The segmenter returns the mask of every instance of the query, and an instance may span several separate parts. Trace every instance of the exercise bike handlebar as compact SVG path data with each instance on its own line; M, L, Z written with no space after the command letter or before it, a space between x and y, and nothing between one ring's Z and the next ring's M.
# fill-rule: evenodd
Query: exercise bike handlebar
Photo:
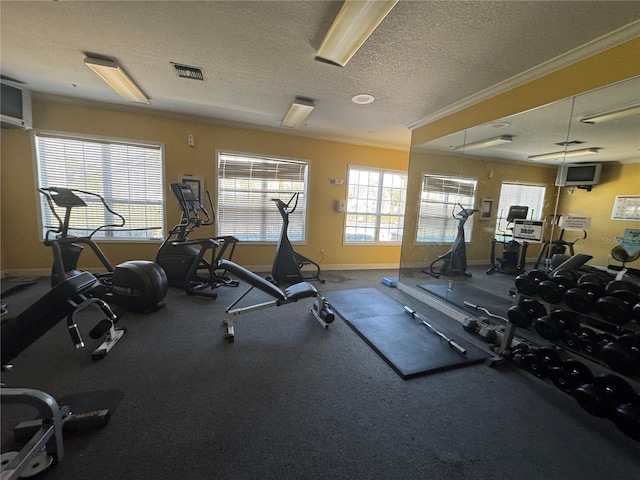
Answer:
M457 205L459 206L461 210L457 213L456 213L452 211L452 216L455 218L463 218L465 219L473 215L474 213L480 211L477 209L469 209L465 208L462 204L458 203Z
M287 216L295 211L297 207L298 203L299 196L299 192L295 192L286 204L281 199L277 198L272 199L276 204L283 217ZM294 200L295 200L293 207L289 207Z
M91 230L87 238L90 238L98 232L110 228L123 228L126 222L125 218L120 214L113 210L102 196L96 193L91 192L78 189L71 189L60 187L43 187L37 189L46 199L52 213L58 221L58 226L56 230L47 230L47 237L52 233L62 234L63 237L68 236L69 224L72 208L76 207L87 206L86 202L77 195L75 192L98 198L107 211L119 219L118 223L108 224L103 225ZM56 210L56 206L66 209L64 221L62 220Z

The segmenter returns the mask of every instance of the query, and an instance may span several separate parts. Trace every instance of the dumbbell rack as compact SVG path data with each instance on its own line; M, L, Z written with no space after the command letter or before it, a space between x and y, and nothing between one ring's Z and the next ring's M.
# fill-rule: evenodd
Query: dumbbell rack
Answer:
M582 340L573 345L569 345L568 339L572 338L570 334L563 332L563 338L556 340L544 338L531 326L527 327L517 326L510 321L505 328L503 337L497 352L503 357L513 358L513 352L522 347L526 351L530 346L536 348L544 355L549 355L560 360L559 354L563 353L565 366L572 365L583 366L579 360L586 360L592 372L602 378L606 376L624 380L634 391L636 396L640 399L640 365L630 371L622 371L613 368L598 357L598 346L596 342L588 343L592 339L585 339L584 343L592 347L589 352L580 347ZM517 291L513 301L513 306L522 305L525 298L540 302L544 307L548 316L554 311L561 310L569 312L577 319L582 330L599 332L598 338L606 338L617 339L626 334L640 335L640 325L634 321L630 321L621 325L607 321L595 312L579 312L569 307L563 300L553 303L544 300L537 294L525 294ZM637 428L635 425L631 433L624 432L639 441ZM545 378L545 376L532 371L534 375ZM589 412L597 416L606 416L598 413ZM514 341L517 331L518 339ZM622 427L616 422L620 429L624 431ZM564 393L570 393L567 389ZM588 408L581 404L586 409Z

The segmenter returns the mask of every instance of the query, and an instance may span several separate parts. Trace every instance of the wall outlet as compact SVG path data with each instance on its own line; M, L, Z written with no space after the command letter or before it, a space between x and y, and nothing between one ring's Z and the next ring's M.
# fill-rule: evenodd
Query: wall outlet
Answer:
M325 250L324 249L320 249L320 254L323 255L325 254Z

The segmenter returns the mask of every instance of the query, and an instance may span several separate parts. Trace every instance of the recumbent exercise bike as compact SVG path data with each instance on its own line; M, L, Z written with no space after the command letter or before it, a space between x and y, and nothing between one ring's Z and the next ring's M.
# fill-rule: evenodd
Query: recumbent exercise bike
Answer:
M198 227L212 225L215 221L215 217L212 199L208 191L206 191L210 210L206 209L190 187L188 183L171 183L170 187L182 210L180 222L171 230L159 249L156 256L156 263L164 269L168 278L169 285L174 287L183 288L187 294L217 298L217 293L211 291L220 286L238 286L238 281L232 279L226 275L226 270L218 266L219 262L227 255L226 259L231 260L237 244L239 240L231 235L208 238L189 239L189 235ZM206 258L208 252L210 256Z

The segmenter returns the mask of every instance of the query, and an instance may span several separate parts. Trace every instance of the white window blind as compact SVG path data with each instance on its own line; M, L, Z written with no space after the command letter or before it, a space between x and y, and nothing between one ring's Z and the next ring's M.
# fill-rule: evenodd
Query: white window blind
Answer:
M502 238L502 234L507 225L506 220L510 206L516 205L529 207L528 214L528 219L535 220L541 220L542 210L543 210L546 187L542 185L528 184L522 184L514 182L502 182L500 197L498 204L496 228L496 234Z
M350 167L348 179L348 191L347 208L345 222L345 243L380 242L398 243L402 240L406 195L407 173Z
M469 177L457 177L427 174L423 174L416 238L416 243L448 243L453 242L457 234L458 221L454 216L460 209L460 204L464 208L474 208L477 180ZM473 221L467 221L464 226L466 241L471 240Z
M125 218L125 226L121 229L110 229L99 231L93 238L132 240L161 239L164 233L163 207L162 147L156 144L142 144L117 141L69 137L39 133L35 137L39 187L60 187L91 192L103 196L111 209ZM117 223L118 219L108 212L97 197L80 195L88 207L74 207L71 211L70 234L84 236L99 226ZM44 235L48 227L56 227L57 223L45 199L41 195L41 207ZM64 209L59 208L59 214L64 215Z
M297 208L289 217L288 237L293 242L304 242L306 231L306 214L308 162L288 159L219 152L218 161L217 221L219 235L232 235L243 241L277 241L280 236L283 220L273 199L278 198L287 204L294 193L299 193Z

